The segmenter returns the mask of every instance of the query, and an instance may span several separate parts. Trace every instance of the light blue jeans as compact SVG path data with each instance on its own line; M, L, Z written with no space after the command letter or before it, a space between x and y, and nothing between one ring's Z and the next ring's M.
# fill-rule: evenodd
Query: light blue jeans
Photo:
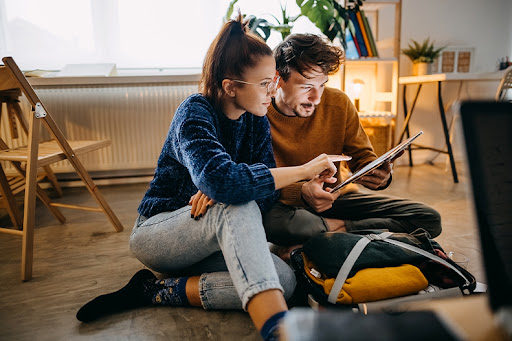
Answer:
M272 289L282 290L286 300L292 295L296 282L292 269L278 257L270 253L263 226L261 213L256 203L254 201L241 205L229 205L218 203L208 209L207 213L197 221L191 218L190 205L172 212L164 212L147 219L142 216L138 217L130 238L130 249L135 256L150 269L173 276L177 274L191 276L200 273L199 288L202 305L206 309L246 309L247 304L252 297L261 292Z

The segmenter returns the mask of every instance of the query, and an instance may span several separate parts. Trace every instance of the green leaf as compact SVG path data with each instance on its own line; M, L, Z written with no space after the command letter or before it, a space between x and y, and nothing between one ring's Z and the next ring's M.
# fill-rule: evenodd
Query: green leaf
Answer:
M224 18L224 22L227 22L231 17L234 9L234 5L239 1L237 0L232 0L229 4L229 5Z
M431 41L430 38L426 38L421 44L415 40L411 39L411 43L409 43L407 48L400 50L403 54L410 58L413 63L426 62L431 63L438 57L440 53L446 46L435 49L434 45L434 41Z
M297 5L301 8L301 13L309 19L313 23L323 32L328 30L334 17L334 8L331 0L296 0Z

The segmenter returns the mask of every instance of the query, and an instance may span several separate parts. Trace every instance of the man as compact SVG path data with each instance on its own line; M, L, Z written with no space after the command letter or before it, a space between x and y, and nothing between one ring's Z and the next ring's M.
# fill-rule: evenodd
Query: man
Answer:
M310 34L296 34L290 36L275 48L274 55L280 79L276 95L267 113L271 126L273 145L277 166L295 166L305 163L321 153L332 154L343 154L353 157L348 163L350 170L356 171L377 158L369 140L360 123L357 112L350 100L342 91L325 86L329 76L339 69L343 54L340 49L327 43L318 36ZM352 184L335 193L329 193L336 179L332 178L327 184L318 179L297 183L282 189L280 201L263 217L268 240L276 245L289 246L303 243L312 236L327 231L347 232L365 229L387 229L393 232L411 232L418 228L426 229L433 238L441 233L441 223L439 213L426 205L408 200L381 195L358 192L358 185ZM372 190L381 190L390 185L392 164L386 163L361 179L358 183ZM340 164L339 180L345 179L350 171Z

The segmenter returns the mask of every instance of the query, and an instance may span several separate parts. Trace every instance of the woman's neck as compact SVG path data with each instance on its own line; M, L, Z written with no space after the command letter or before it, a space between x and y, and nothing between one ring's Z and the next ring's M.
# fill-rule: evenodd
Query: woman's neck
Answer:
M236 104L233 98L224 98L221 102L221 109L222 111L226 117L232 120L237 120L244 114L245 110L244 110L238 106Z

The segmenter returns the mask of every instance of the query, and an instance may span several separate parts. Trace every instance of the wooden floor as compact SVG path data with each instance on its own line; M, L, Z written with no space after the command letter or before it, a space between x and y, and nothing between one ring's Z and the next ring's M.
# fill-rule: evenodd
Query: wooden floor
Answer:
M234 311L209 312L196 308L147 308L130 311L103 318L93 323L83 324L74 318L77 311L84 303L98 295L116 290L124 285L135 272L144 267L128 251L128 239L136 214L136 209L148 184L134 184L101 187L102 192L125 227L124 232L116 233L103 214L69 210L63 211L68 220L66 224L60 225L43 206L38 206L37 225L35 234L34 275L32 281L20 283L20 259L21 243L19 237L0 234L0 340L73 340L78 339L117 340L260 340L246 313ZM406 166L395 167L394 182L384 193L416 200L430 205L440 211L443 221L443 232L437 240L446 250L458 251L470 257L469 269L479 281L485 282L480 256L479 244L475 228L475 221L468 190L468 180L464 165L459 164L460 184L454 184L450 173L441 166L419 165L410 168ZM56 200L71 203L92 203L87 191L81 188L64 188L64 198Z

